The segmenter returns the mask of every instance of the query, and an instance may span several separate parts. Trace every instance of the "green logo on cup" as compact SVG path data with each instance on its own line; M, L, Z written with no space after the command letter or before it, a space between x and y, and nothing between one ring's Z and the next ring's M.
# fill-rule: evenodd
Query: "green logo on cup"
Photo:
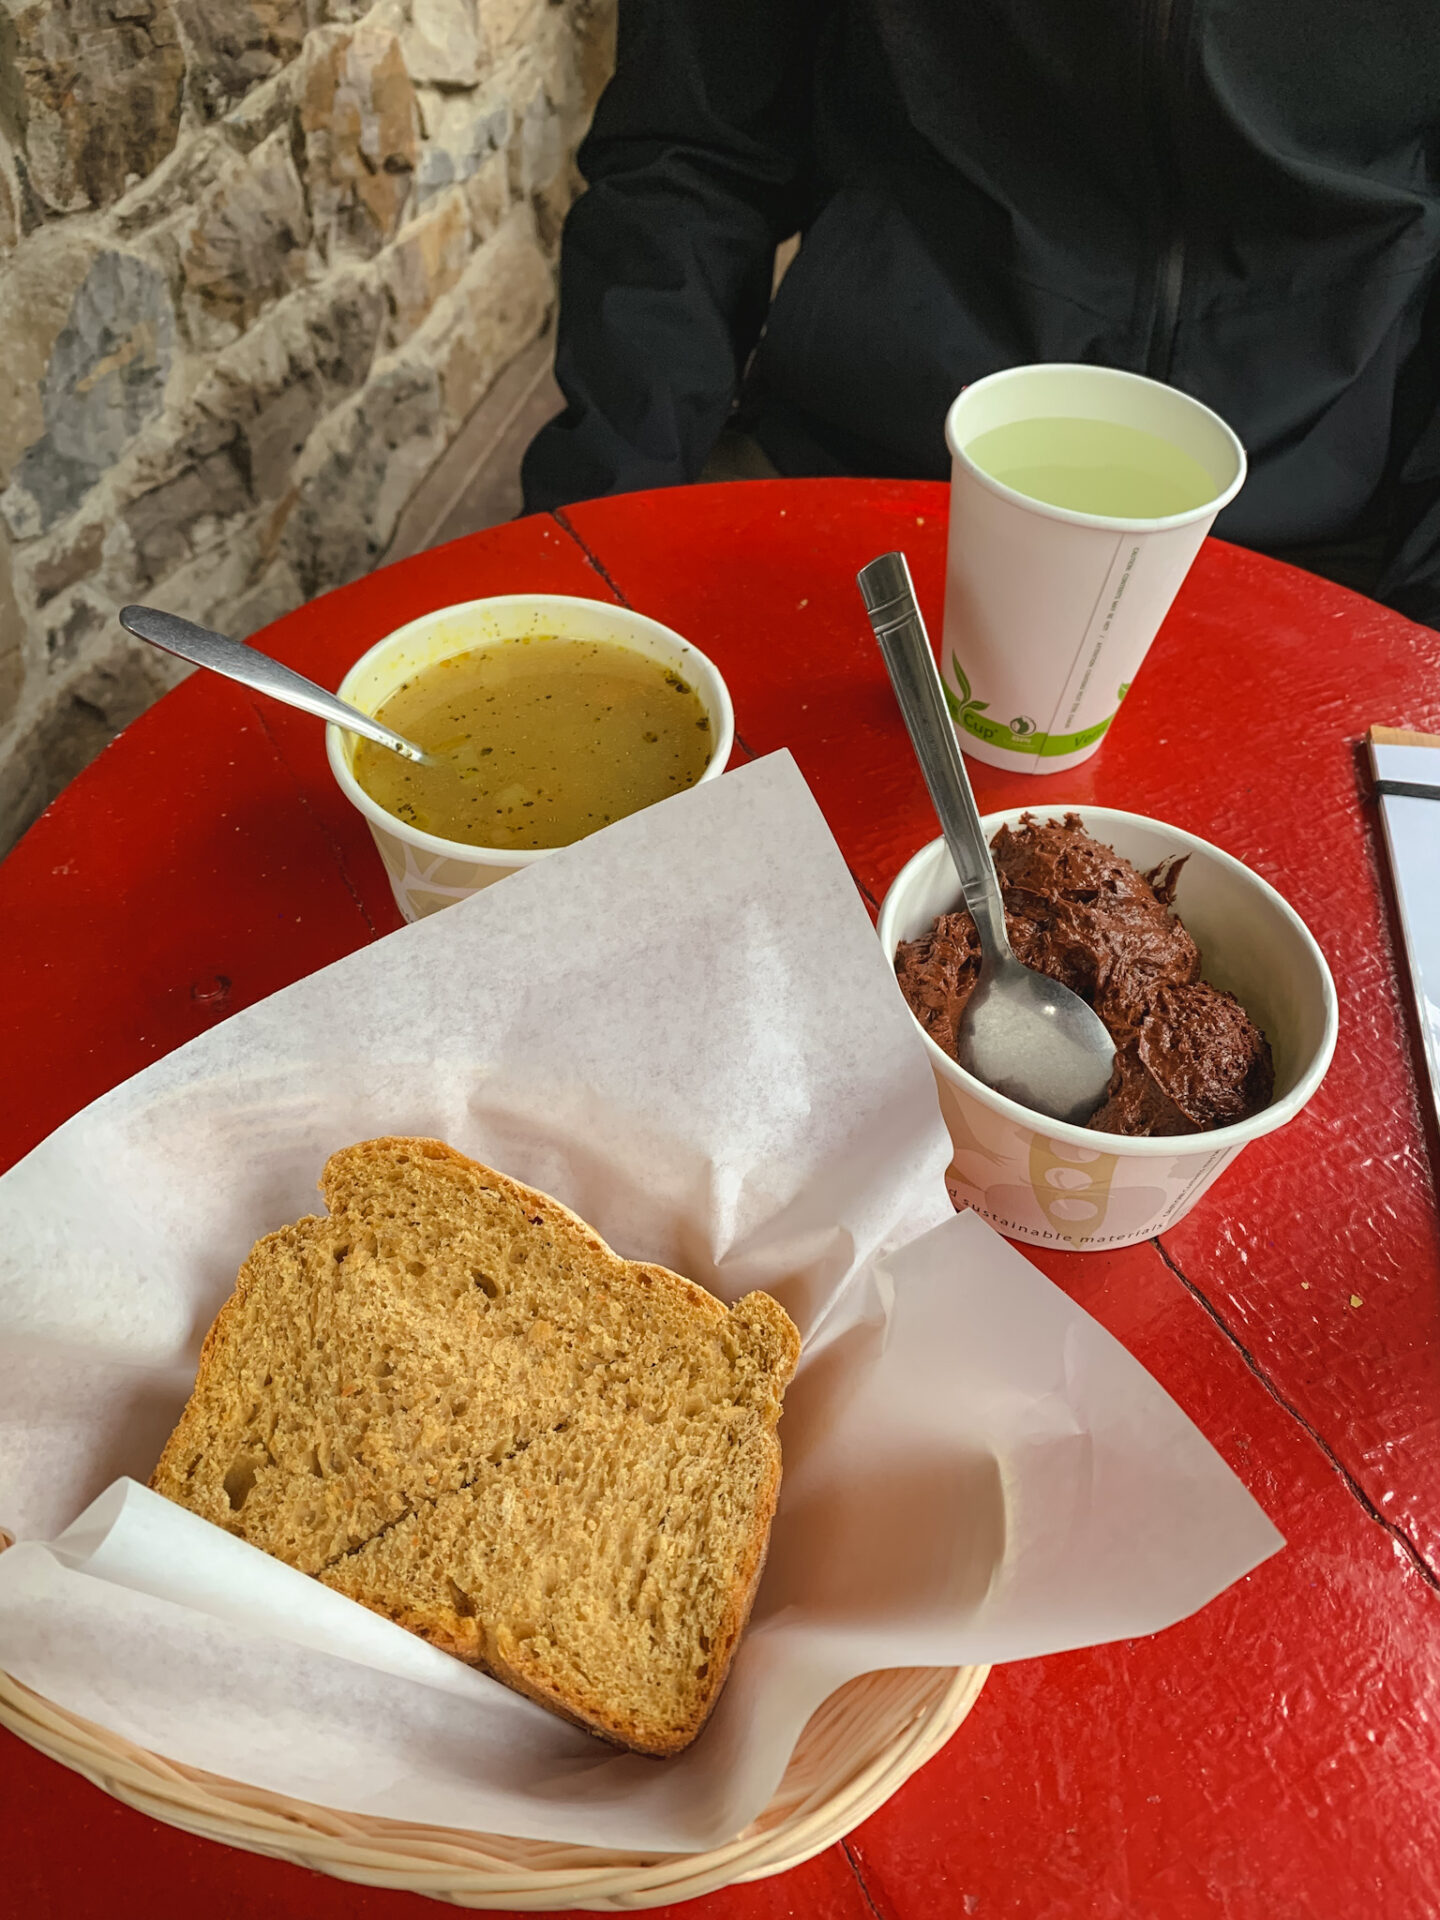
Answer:
M949 685L941 682L952 720L960 724L965 724L965 715L970 712L984 712L989 703L973 700L969 683L956 655L952 652L951 669L962 696L957 700Z
M1114 718L1113 714L1089 727L1070 734L1046 734L1038 731L1033 721L1021 715L1007 724L987 717L988 702L973 699L968 679L952 651L950 667L961 697L957 698L951 687L942 682L952 720L972 736L988 744L1021 753L1053 757L1078 751L1093 744L1103 736Z

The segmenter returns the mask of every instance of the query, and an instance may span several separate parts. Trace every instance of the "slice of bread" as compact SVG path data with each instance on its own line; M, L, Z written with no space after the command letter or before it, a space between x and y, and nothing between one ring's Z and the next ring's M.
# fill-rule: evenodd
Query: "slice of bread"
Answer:
M795 1325L771 1297L754 1292L729 1309L700 1287L660 1267L622 1260L560 1204L431 1140L379 1139L335 1153L321 1178L329 1218L308 1217L257 1242L204 1344L194 1392L150 1482L157 1491L395 1621L609 1741L653 1756L679 1753L697 1734L719 1695L758 1581L781 1477L776 1425L800 1349Z

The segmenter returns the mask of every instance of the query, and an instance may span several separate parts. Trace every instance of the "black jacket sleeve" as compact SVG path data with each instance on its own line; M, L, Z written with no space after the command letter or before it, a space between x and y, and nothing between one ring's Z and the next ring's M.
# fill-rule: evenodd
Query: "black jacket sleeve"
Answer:
M1423 502L1411 497L1411 512L1401 538L1391 553L1375 589L1375 598L1420 624L1440 629L1440 469L1433 474ZM1436 421L1433 436L1440 443L1440 419Z
M1431 289L1423 317L1420 341L1401 373L1395 389L1391 426L1394 446L1399 456L1383 564L1372 592L1375 598L1417 622L1440 630L1440 286Z
M725 423L743 368L765 322L776 246L803 223L807 194L811 76L825 0L621 0L615 73L577 158L589 186L569 213L562 242L556 376L568 405L531 443L522 470L527 512L580 499L695 479Z

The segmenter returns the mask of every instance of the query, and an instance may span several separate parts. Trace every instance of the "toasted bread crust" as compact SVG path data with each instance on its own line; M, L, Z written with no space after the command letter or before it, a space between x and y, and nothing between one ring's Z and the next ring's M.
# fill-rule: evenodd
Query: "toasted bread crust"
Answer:
M152 1487L307 1571L588 1731L637 1752L666 1757L690 1744L715 1706L754 1599L780 1485L779 1403L799 1357L799 1334L777 1303L757 1293L729 1309L692 1281L651 1263L625 1261L564 1205L435 1141L386 1137L333 1154L321 1179L330 1215L310 1216L257 1242L204 1342L193 1394L152 1476ZM443 1380L416 1355L438 1351Z

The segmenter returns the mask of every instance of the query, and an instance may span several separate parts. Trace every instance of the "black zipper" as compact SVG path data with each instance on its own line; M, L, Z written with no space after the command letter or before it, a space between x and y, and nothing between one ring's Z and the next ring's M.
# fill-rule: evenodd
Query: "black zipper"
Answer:
M1144 369L1154 379L1169 380L1172 371L1186 266L1187 236L1183 219L1183 192L1178 151L1169 128L1183 96L1185 62L1194 0L1154 0L1148 14L1149 94L1157 169L1164 205L1164 238L1157 250L1154 270L1150 333Z

